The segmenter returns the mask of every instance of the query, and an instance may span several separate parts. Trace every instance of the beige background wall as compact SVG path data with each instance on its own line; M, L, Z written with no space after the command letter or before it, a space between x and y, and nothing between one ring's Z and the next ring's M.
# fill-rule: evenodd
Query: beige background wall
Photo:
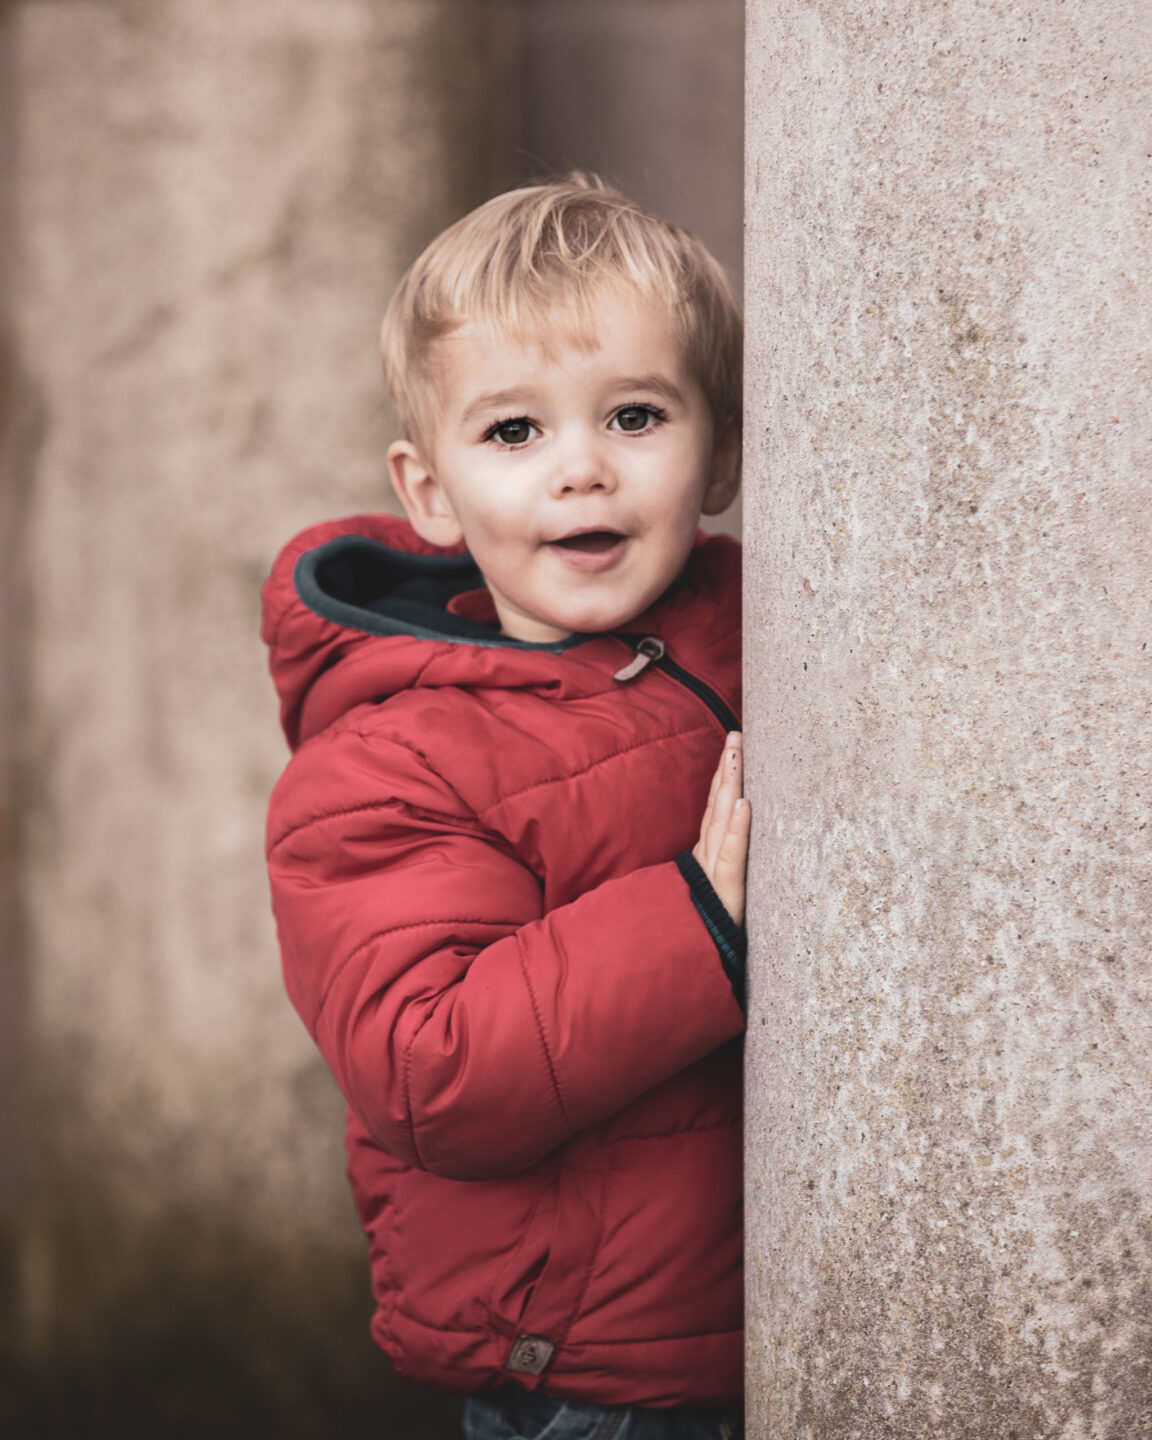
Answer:
M130 1435L421 1435L453 1432L455 1409L394 1386L368 1341L365 1257L342 1175L340 1100L281 991L261 858L264 799L285 755L257 636L259 583L278 545L307 521L385 504L382 452L392 425L379 385L374 332L391 285L428 237L476 201L543 165L600 167L736 255L740 223L740 5L658 7L643 0L584 9L489 0L10 0L0 30L4 118L0 267L4 276L0 602L7 688L0 700L0 922L4 927L0 1024L0 1432L73 1437L104 1424Z
M508 6L427 0L236 3L232 0L35 0L10 6L5 37L14 123L11 330L19 413L6 484L19 505L10 632L17 661L13 747L19 826L25 1187L9 1306L26 1372L44 1381L34 1401L62 1427L126 1421L152 1433L227 1434L264 1416L267 1433L339 1433L359 1407L398 1403L367 1339L363 1255L341 1173L342 1103L281 993L261 862L262 808L283 756L257 632L259 583L276 547L306 520L374 503L390 426L379 388L374 328L391 286L422 241L494 186L513 141L517 35Z
M748 33L749 605L746 624L755 843L749 911L753 943L749 1038L749 1389L756 1440L1124 1440L1152 1433L1152 981L1152 562L1152 11L1128 0L1041 6L984 0L752 0Z

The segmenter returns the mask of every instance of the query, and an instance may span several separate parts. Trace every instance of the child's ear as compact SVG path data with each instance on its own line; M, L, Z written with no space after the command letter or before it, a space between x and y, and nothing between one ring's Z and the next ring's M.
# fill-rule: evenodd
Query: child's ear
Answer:
M730 423L718 436L714 444L710 476L702 504L702 514L717 515L727 508L735 498L740 486L742 470L742 431L739 423Z
M387 451L387 458L391 482L409 520L418 535L430 543L447 548L457 545L464 536L448 496L417 448L409 440L393 442Z

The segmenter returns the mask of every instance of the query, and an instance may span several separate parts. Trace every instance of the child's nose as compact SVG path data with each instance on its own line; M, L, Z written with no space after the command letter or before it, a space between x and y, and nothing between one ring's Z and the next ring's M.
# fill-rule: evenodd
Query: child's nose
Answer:
M607 457L591 438L575 437L567 440L557 455L557 462L553 475L552 492L557 495L580 494L601 490L609 493L616 488L615 473Z

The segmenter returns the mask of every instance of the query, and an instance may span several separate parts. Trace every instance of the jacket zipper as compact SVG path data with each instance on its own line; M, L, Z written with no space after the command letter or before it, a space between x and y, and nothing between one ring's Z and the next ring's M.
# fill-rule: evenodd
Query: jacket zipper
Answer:
M741 730L738 719L720 697L705 683L679 665L668 656L663 641L654 636L618 635L619 639L632 646L635 652L634 658L613 675L616 681L627 683L651 666L662 671L698 697L709 709L727 732Z

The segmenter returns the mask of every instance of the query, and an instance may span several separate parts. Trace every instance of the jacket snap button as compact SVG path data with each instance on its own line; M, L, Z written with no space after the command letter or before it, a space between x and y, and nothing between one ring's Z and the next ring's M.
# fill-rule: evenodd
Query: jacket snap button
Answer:
M525 1334L517 1339L505 1364L505 1370L534 1375L540 1375L551 1360L555 1350L555 1345L545 1337Z

